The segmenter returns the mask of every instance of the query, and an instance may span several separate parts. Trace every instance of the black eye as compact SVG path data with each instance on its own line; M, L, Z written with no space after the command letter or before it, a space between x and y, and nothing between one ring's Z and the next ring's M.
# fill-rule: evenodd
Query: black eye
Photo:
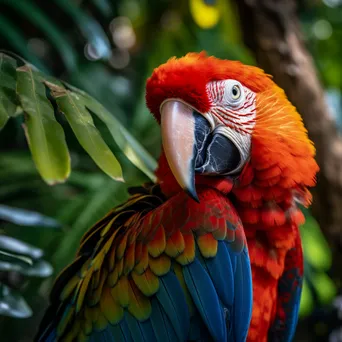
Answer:
M232 98L235 100L239 99L241 95L241 91L239 86L238 85L234 85L232 88Z

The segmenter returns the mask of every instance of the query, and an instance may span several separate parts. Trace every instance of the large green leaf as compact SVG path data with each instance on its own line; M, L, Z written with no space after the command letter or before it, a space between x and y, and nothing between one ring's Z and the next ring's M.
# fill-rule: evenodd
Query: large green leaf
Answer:
M131 162L151 179L155 181L154 171L157 165L155 160L144 148L106 108L85 92L38 71L24 61L25 65L17 69L16 75L17 79L17 95L25 117L25 132L34 161L39 172L48 185L63 182L70 175L70 159L62 126L55 120L53 108L49 100L50 94L54 98L60 111L64 114L72 129L77 139L99 167L107 174L116 180L123 181L121 166L116 158L103 139L93 122L92 114L96 115L107 127L117 145ZM113 111L120 111L119 106Z
M121 166L101 136L101 135L95 126L91 115L86 108L81 96L64 88L50 82L45 82L50 89L52 95L56 101L60 111L65 115L75 135L82 146L92 158L99 167L107 174L114 179L119 181L123 181Z
M88 97L84 99L87 107L95 114L105 123L109 130L112 136L115 141L125 154L128 159L136 166L147 175L150 179L154 181L155 177L153 173L157 166L157 164L155 160L143 147L119 122L115 117L104 108L105 107L95 100Z
M0 129L4 127L9 117L14 115L16 110L17 105L16 86L16 61L12 58L0 52Z
M37 75L29 66L25 65L17 69L17 91L20 101L25 113L25 131L29 146L35 163L39 172L45 181L49 184L53 184L63 182L67 179L70 173L70 158L66 144L64 132L60 124L56 121L52 106L46 96L46 90L43 84L39 80Z
M154 171L158 165L155 160L145 149L127 130L103 105L83 91L80 90L66 83L67 87L78 93L79 99L83 104L83 105L96 115L101 121L105 123L114 140L126 156L134 165L148 176L151 180L155 181ZM119 107L114 110L119 110Z

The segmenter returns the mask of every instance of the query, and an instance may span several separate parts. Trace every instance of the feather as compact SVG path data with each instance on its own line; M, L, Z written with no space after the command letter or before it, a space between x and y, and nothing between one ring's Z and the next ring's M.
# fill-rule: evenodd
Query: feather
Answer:
M119 324L122 334L127 342L134 342L130 331L126 320L124 318ZM119 338L118 341L120 341Z
M149 259L149 264L150 268L154 274L158 276L162 276L168 273L170 269L171 265L171 261L169 257L165 254L163 254L158 257L159 258L153 258L152 255Z
M224 320L222 307L221 306L215 289L209 276L196 257L191 264L183 267L183 273L185 281L194 302L203 320L214 340L219 341L226 341L227 337L226 325Z
M300 303L303 279L303 259L302 250L299 232L297 234L295 241L295 247L289 250L285 259L285 270L278 282L278 297L276 317L270 329L269 336L270 340L280 340L286 342L292 341L295 331L298 319L298 314Z
M142 323L136 320L131 314L127 312L125 315L125 319L132 335L133 341L138 342L138 341L145 342L152 342L156 341L156 340L152 326L149 320L146 321Z
M56 331L54 328L47 337L48 338L44 339L43 338L40 340L38 341L45 342L55 342L57 337Z
M236 258L236 270L234 274L235 292L234 301L234 305L233 326L232 324L234 340L238 342L239 341L245 341L247 335L251 317L252 311L253 294L252 291L251 271L249 259L248 254L246 248L242 254Z
M119 327L116 327L119 329L113 329L113 332L108 326L107 329L104 330L100 332L94 332L91 336L89 342L115 342L120 341L125 342L124 336L122 334Z
M149 297L156 293L158 291L159 285L159 280L157 276L152 272L150 268L148 268L145 272L140 275L133 271L131 274L133 280L136 285L139 289L145 296Z
M234 276L231 259L228 251L226 247L226 243L219 240L216 257L205 259L203 257L203 261L207 269L212 280L219 297L225 307L231 310L233 305L234 299Z
M152 313L150 319L153 328L157 341L168 342L185 341L181 339L178 339L173 326L171 323L164 310L156 298L152 299Z
M197 245L201 252L204 258L211 258L217 255L217 248L218 242L213 236L213 234L209 233L208 234L202 235L197 237Z
M176 257L181 254L184 250L185 246L183 235L179 230L176 230L168 239L166 243L165 253L171 257Z
M114 300L112 296L109 288L107 287L108 288L104 288L100 302L100 307L102 312L108 321L112 324L117 324L121 319L123 315L123 308Z
M191 317L190 324L190 328L187 340L189 341L204 342L212 342L214 341L207 328L205 324L203 324L203 321L198 313L195 314L195 315Z
M184 341L188 333L189 327L189 312L186 301L186 298L183 291L177 278L173 272L169 272L168 274L160 278L160 286L159 290L156 295L156 296L162 307L166 313L169 319L172 323L178 338L180 341Z

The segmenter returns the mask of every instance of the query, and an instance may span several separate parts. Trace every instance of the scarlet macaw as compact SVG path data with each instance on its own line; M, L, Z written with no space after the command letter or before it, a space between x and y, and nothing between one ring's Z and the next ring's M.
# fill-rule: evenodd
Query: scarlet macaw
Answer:
M315 175L318 170L314 157L315 152L300 117L283 92L262 70L236 62L208 57L203 53L191 53L180 59L173 58L156 69L147 81L146 92L147 105L161 127L163 149L156 173L158 183L134 189L131 198L124 204L114 209L85 234L74 262L64 270L55 283L51 295L51 304L41 324L37 340L46 341L245 341L291 341L296 327L303 274L302 250L298 229L304 218L296 203L309 204L311 197L306 187L315 185Z

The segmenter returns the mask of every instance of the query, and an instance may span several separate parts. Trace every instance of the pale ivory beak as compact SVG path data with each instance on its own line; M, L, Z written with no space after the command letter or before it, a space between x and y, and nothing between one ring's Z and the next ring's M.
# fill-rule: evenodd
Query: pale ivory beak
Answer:
M161 106L161 130L163 147L168 163L173 174L179 184L194 200L199 201L196 191L195 186L195 119L193 115L193 109L180 101L174 100L166 100Z

